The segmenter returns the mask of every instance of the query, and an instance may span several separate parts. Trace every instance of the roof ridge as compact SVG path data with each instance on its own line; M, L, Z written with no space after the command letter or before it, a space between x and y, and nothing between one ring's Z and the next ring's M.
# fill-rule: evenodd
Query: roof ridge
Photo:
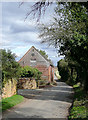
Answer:
M23 56L18 62L20 62L23 58L32 48L33 47L35 46L32 46Z
M45 57L45 56L40 53L40 51L33 46L31 47L34 47L37 52L45 59L51 64L53 65L50 61L50 60Z
M29 53L32 48L34 48L44 59L52 65L54 65L48 60L50 59L48 59L40 53L38 49L36 49L33 45L23 56L18 62L19 63L24 57L27 53Z

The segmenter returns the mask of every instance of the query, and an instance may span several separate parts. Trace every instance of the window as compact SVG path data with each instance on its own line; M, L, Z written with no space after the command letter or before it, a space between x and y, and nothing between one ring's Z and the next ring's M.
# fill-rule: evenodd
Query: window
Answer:
M34 56L36 54L32 53L31 56Z
M36 59L31 59L30 62L35 63L36 61Z
M37 61L35 60L30 60L30 62L34 63L35 62Z

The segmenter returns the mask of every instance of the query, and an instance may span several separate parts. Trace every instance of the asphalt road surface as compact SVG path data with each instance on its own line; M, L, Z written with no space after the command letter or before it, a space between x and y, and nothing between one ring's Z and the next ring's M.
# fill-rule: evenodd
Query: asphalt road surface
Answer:
M30 90L28 89L22 90L18 90L18 94L23 95L25 98L25 100L20 104L10 109L5 112L4 112L2 116L3 120L9 120L10 117L10 120L13 118L17 120L23 118L24 118L24 120L28 118L30 118L32 120L36 119L39 120L39 119L46 120L46 119L49 120L55 119L56 120L57 117L57 120L67 120L67 117L69 113L69 109L72 103L73 94L73 90L72 87L67 85L66 83L62 82L57 82L57 86L43 89Z

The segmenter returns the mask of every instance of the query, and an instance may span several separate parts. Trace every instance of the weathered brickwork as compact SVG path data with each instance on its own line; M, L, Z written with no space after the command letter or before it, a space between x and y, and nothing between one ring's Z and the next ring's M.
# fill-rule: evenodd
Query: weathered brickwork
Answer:
M46 79L45 80L49 79L49 67L42 65L39 65L35 66L38 70L42 72L42 79Z

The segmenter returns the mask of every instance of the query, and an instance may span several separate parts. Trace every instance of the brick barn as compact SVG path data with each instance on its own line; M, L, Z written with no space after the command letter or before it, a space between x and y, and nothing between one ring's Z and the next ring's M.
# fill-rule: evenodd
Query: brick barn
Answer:
M42 79L49 81L50 82L52 82L54 79L54 67L51 62L42 55L41 54L33 45L25 54L22 58L18 61L19 63L22 67L26 66L30 66L36 68L40 71L42 72L42 77L41 75Z

